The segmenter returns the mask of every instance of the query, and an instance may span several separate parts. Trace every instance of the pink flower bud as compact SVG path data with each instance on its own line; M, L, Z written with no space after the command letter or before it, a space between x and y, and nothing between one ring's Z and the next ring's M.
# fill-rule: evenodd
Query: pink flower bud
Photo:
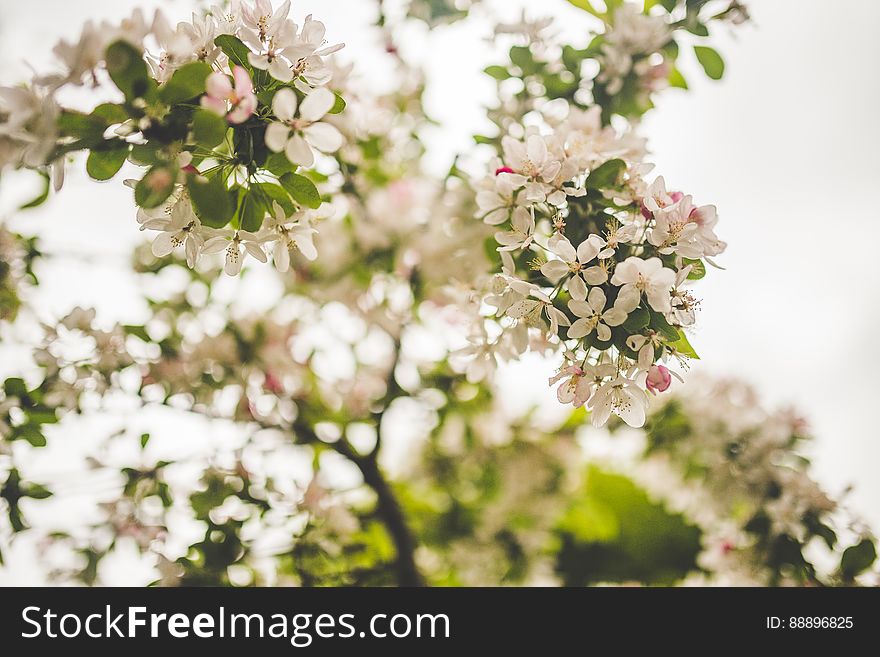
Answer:
M501 168L496 169L495 174L496 176L501 174L502 173L515 173L515 172L512 168L505 166L499 167Z
M670 387L672 378L670 371L664 365L655 365L650 368L647 378L646 383L647 388L653 393L664 392Z

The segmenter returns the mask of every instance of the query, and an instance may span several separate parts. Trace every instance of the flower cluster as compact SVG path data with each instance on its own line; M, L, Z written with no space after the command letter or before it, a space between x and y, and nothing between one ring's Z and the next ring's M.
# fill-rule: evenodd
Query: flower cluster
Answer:
M703 550L698 559L699 566L717 583L732 585L771 585L817 582L819 577L835 577L850 580L873 561L856 568L863 558L859 552L874 553L874 540L867 528L856 521L842 522L838 503L830 499L809 473L809 463L799 452L810 437L805 421L791 409L769 411L762 407L759 393L742 382L723 380L690 387L668 398L664 404L653 411L646 429L647 457L632 466L635 479L653 495L701 529ZM815 551L807 548L814 538L834 552L853 538L860 542L837 555L838 569L823 573L810 564Z
M690 195L668 189L662 176L649 183L646 176L652 167L643 163L641 142L602 123L598 106L585 111L571 106L565 119L549 122L547 131L527 128L520 139L507 135L502 141L502 154L480 186L477 202L483 222L502 228L495 235L502 264L483 303L492 308L503 332L492 343L500 354L521 353L529 347L529 330L539 332L546 348L550 343L561 345L565 361L550 383L557 384L559 402L590 408L594 425L602 426L613 412L635 427L644 424L648 394L666 391L674 374L666 365L671 359L683 364L696 356L683 331L694 323L698 302L689 287L726 247L713 231L717 220L714 206L697 206Z
M273 10L270 0L233 2L228 9L216 8L173 26L160 11L150 20L140 10L119 24L87 22L77 42L62 41L54 48L61 70L34 78L28 86L0 88L0 167L31 168L45 174L47 191L30 206L45 200L51 176L59 190L68 153L88 150L87 172L95 180L109 180L128 162L147 169L142 178L126 181L133 190L141 228L160 231L153 248L158 257L182 245L191 267L203 253L226 251L226 273L237 274L247 253L265 263L270 252L279 271L286 271L295 252L314 260L313 224L323 200L315 184L327 178L311 170L318 166L318 155L334 153L343 145L343 136L325 117L342 111L346 102L327 86L333 76L327 57L343 46L326 44L324 24L308 16L301 26L289 18L290 1ZM58 102L59 90L89 84L97 89L108 78L124 101L100 103L88 114L65 108Z

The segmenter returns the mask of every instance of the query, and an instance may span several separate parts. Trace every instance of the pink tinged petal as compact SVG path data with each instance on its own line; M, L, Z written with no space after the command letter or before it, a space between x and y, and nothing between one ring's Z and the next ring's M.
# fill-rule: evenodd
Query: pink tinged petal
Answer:
M293 77L293 72L289 64L284 60L278 57L276 57L271 63L268 68L270 74L273 78L282 82L289 82Z
M272 122L267 126L265 134L265 143L267 147L275 153L283 151L288 141L290 134L289 128L284 124L277 122Z
M548 152L546 143L543 138L537 135L533 135L528 138L527 145L527 154L532 163L536 165L540 165L546 160Z
M647 389L654 393L664 392L671 386L672 376L670 372L664 365L655 365L650 368L646 381Z
M573 299L568 302L569 309L577 316L587 318L591 317L595 314L593 308L586 301Z
M314 163L314 154L308 143L299 135L294 135L287 143L285 149L285 153L291 162L306 167L311 167Z
M332 92L325 88L321 87L311 92L303 101L300 108L300 115L305 121L314 122L320 120L332 108L335 103L335 96Z
M289 271L290 259L289 251L286 246L282 241L278 241L273 248L273 260L277 271L283 273Z
M608 326L619 326L627 319L627 313L618 308L613 308L602 314L602 319Z
M241 66L235 66L233 69L233 76L235 83L235 90L237 95L241 96L253 94L253 84L249 74L245 68Z
M267 70L270 66L268 55L259 55L250 51L247 56L249 63L255 68L261 70Z
M227 116L227 120L233 124L239 124L244 122L255 113L257 106L257 101L255 96L251 95L241 99L239 103Z
M600 341L606 342L611 339L611 332L609 328L605 324L599 323L597 326L597 335Z
M205 244L202 249L202 252L206 254L212 254L221 252L228 246L229 240L221 236L211 238L205 242Z
M336 127L322 122L313 124L305 128L303 132L308 142L313 146L319 150L326 153L331 153L337 151L342 145L344 140L342 135Z
M190 268L194 267L198 257L199 246L196 240L192 238L186 240L185 245L185 250L187 263Z
M598 266L592 266L581 272L587 283L594 286L604 284L608 279L606 270Z
M579 339L589 334L592 330L587 319L578 319L567 329L567 337L570 339Z
M242 242L247 252L253 257L259 261L264 263L267 262L267 257L265 253L259 245L253 242Z
M232 84L227 76L220 72L214 72L209 75L206 80L206 91L209 96L216 99L229 99L232 95L233 91Z
M158 235L151 245L151 250L154 256L159 257L164 257L170 254L173 249L173 237L172 233L165 232Z
M312 235L309 235L296 238L297 246L301 254L309 261L314 261L317 257L317 251L312 239Z
M567 238L560 236L551 238L548 242L548 247L567 263L572 263L577 261L577 252Z
M516 207L513 212L511 220L513 227L521 233L528 234L534 230L534 221L529 211L522 207Z
M640 428L645 424L646 416L646 405L639 400L635 399L630 399L630 403L620 408L616 408L615 412L625 423L634 428Z
M588 297L588 304L596 314L601 313L605 307L606 301L606 297L601 288L595 287L590 290Z
M577 249L577 258L580 263L585 264L596 258L600 250L592 240L586 240L581 242Z
M573 300L578 300L582 301L586 299L587 289L583 279L579 276L573 276L567 283L569 292Z
M200 103L202 107L222 117L226 115L227 107L227 102L228 101L208 96L202 96Z
M634 286L630 285L622 287L614 304L615 308L618 308L628 314L634 310L640 304L640 294Z
M282 121L289 121L294 118L298 104L297 97L294 91L288 88L285 88L278 91L273 98L272 105L272 112Z
M559 260L551 260L541 266L541 272L549 279L556 281L569 272L569 268L567 264Z
M557 398L560 403L565 404L571 403L574 400L577 382L576 378L571 378L563 382L557 389Z

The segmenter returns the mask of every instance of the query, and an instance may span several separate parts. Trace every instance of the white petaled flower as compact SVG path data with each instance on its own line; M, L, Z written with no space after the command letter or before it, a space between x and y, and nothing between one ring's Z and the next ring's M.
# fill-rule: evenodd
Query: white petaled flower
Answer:
M643 426L645 422L648 403L648 398L647 394L636 381L625 376L620 375L600 385L588 402L588 407L591 411L591 421L594 426L600 427L606 424L612 412L617 415L629 426L637 428Z
M695 259L700 258L704 255L701 246L696 240L699 225L689 219L693 208L690 196L685 196L678 201L660 210L654 212L655 223L648 236L648 241L658 248L658 252L666 255L675 253L683 257Z
M325 153L333 153L341 147L344 140L342 135L336 127L320 120L328 113L335 103L335 95L324 87L319 87L307 95L299 105L295 91L285 87L275 94L272 104L273 112L278 120L269 124L266 130L265 141L268 148L275 152L284 152L292 163L307 167L313 166L315 159L313 148Z
M259 261L265 263L268 259L261 246L261 239L256 234L243 230L222 229L215 231L214 236L206 240L202 252L206 254L218 253L226 249L224 271L231 276L240 274L244 258L249 254Z
M530 211L523 207L519 207L513 210L511 218L512 230L505 232L497 232L495 236L496 241L502 246L498 247L498 251L511 251L519 249L525 249L529 247L534 239L535 223L534 217Z
M627 346L632 350L638 352L637 367L639 370L647 372L654 363L655 354L655 350L664 344L662 337L654 331L648 331L646 335L638 334L629 336L626 341Z
M557 334L559 326L570 326L571 322L565 314L554 306L551 300L542 291L532 289L530 297L516 302L507 309L506 315L512 318L520 320L527 326L531 328L543 328L542 315L546 317L550 324L549 333L553 335Z
M283 209L277 202L273 202L273 215L270 219L269 226L258 234L259 238L266 242L275 241L272 251L273 261L277 270L282 273L289 271L291 254L298 251L308 260L312 261L317 258L317 252L313 240L317 230L308 223L304 212L297 213L292 216L287 216Z
M557 397L560 403L565 404L571 403L576 409L583 406L589 399L592 393L591 381L587 378L585 378L583 369L575 365L570 365L561 369L557 374L550 378L548 384L551 386L562 380L562 384L557 389Z
M670 293L675 281L676 275L673 270L663 267L662 261L658 258L652 258L645 260L631 255L624 261L616 266L611 281L613 285L622 286L620 294L632 296L636 293L640 296L644 294L652 308L658 312L668 313L671 309Z
M278 30L269 35L265 41L259 41L252 36L244 41L250 46L259 52L248 52L248 61L255 68L268 71L273 78L282 82L289 82L294 76L291 64L285 56L288 50L295 42L296 25L291 21L285 20Z
M302 28L289 51L289 55L294 61L293 74L313 87L326 84L332 79L332 68L325 63L324 58L342 49L344 44L325 45L326 28L322 22L315 20L309 14L306 18Z
M538 180L549 182L555 178L561 167L560 161L551 157L546 141L541 135L532 134L523 142L506 135L502 141L505 164L518 173L532 180Z
M671 312L667 314L667 318L672 324L682 326L690 326L694 324L696 320L695 310L700 303L686 287L690 282L688 276L693 269L693 265L688 265L677 272L675 282L671 294Z
M246 2L239 5L239 10L243 32L251 32L251 36L264 43L268 41L271 36L282 30L287 22L291 4L290 0L286 0L276 12L273 8L270 0L254 0L252 7Z
M524 176L512 172L499 169L492 179L488 188L479 190L476 197L479 215L487 225L500 225L510 218L512 209L518 205L517 192L526 184L527 180Z
M568 339L579 339L591 333L595 330L600 341L607 341L611 339L610 327L621 325L627 318L628 312L616 305L606 310L606 295L600 287L592 287L587 295L586 288L577 276L569 280L569 288L572 298L568 304L569 308L578 318L568 330L567 335Z
M605 236L605 247L599 252L598 257L601 259L607 259L612 257L619 245L632 242L636 237L638 230L638 226L634 223L620 225L612 224L607 229Z
M550 238L548 242L549 250L558 256L561 260L550 260L542 265L541 272L552 281L556 281L568 274L580 274L589 285L600 285L606 282L608 278L606 269L600 265L586 266L597 258L599 254L605 247L605 241L598 235L592 234L575 249L566 237L558 234Z
M186 260L189 267L194 267L205 243L201 233L201 223L195 214L188 198L182 197L170 207L170 214L163 211L160 217L142 215L144 219L140 228L161 231L152 244L151 251L157 257L166 257L177 247L183 245L185 250Z

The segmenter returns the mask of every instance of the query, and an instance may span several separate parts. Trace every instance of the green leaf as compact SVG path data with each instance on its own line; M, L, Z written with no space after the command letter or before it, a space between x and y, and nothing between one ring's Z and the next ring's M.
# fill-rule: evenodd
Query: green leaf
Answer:
M71 110L64 110L59 117L57 123L59 129L64 136L71 137L84 142L97 144L103 141L103 136L109 124L102 115L89 115Z
M710 47L694 45L694 51L698 60L708 77L714 80L720 80L724 73L724 61L717 51Z
M172 105L200 96L205 92L206 79L212 71L211 66L204 62L196 61L182 66L174 72L169 80L159 91L160 98L167 104Z
M499 81L505 80L511 77L509 72L507 68L502 66L496 65L492 65L484 69L484 72L491 77Z
M193 136L195 140L199 145L209 149L213 148L220 144L224 139L227 133L228 125L225 118L205 109L198 109L193 115Z
M270 213L273 212L272 206L273 202L277 202L288 216L294 213L296 208L288 192L283 188L278 185L270 183L251 183L250 189L261 195L264 205Z
M16 377L6 378L4 385L4 392L9 397L17 397L22 398L27 397L28 393L27 387L23 379Z
M672 66L668 77L669 85L672 87L688 90L688 86L686 80L677 67Z
M283 152L279 153L271 153L268 157L263 167L276 176L281 176L287 173L292 173L296 171L297 166L291 162Z
M688 280L699 280L705 277L706 273L706 268L702 260L684 258L683 262L685 266L691 265L692 269L688 275Z
M250 71L253 69L248 61L248 55L251 51L241 40L231 35L221 35L215 38L214 43L225 53L232 63L241 66Z
M651 318L651 328L665 337L669 342L675 342L679 339L680 335L678 330L669 324L664 315L651 309L649 310Z
M144 447L145 448L149 441L151 437L151 433L143 433L140 437L140 444L143 450Z
M47 173L40 171L39 174L42 178L43 187L40 193L34 198L31 201L27 202L19 207L20 210L28 209L40 206L48 199L50 188L50 178Z
M101 103L91 112L90 116L100 119L108 126L125 122L130 117L122 105L111 103Z
M599 18L603 18L604 14L598 11L594 8L589 0L567 0L570 4L589 13L594 16Z
M200 176L192 174L187 176L187 185L194 208L202 223L213 228L221 228L229 223L236 211L236 200L235 193L227 189L225 184L220 176L215 176L209 180Z
M639 333L650 324L650 313L643 307L639 306L628 315L622 326L629 334Z
M620 159L613 159L604 163L592 171L587 178L586 185L588 189L601 189L617 185L621 175L626 168L626 163Z
M286 173L279 180L282 186L291 196L295 201L301 205L314 209L320 208L321 202L320 195L315 185L307 178L301 175L293 173Z
M135 201L140 207L148 209L157 207L166 201L173 191L176 178L176 171L168 165L161 164L152 166L135 187Z
M682 355L697 360L701 359L690 344L685 334L681 329L677 329L678 335L678 339L670 343L670 347L674 348L676 352Z
M346 102L342 96L334 92L335 98L334 104L331 108L328 113L331 114L339 114L345 110L346 106Z
M123 94L128 102L144 97L150 89L150 80L146 64L141 53L130 44L124 41L116 41L108 46L106 53L106 65L110 77Z
M25 439L34 447L44 447L48 444L46 438L37 426L29 425L25 425L16 429L17 437Z
M22 486L21 495L23 497L28 497L34 499L47 499L53 495L52 491L41 485L33 483Z
M116 140L107 143L112 147L107 150L95 150L91 151L87 160L86 169L88 173L93 179L101 181L110 180L120 169L124 163L129 153L129 145L121 141Z
M532 52L528 46L512 46L509 53L511 62L522 70L524 76L530 75L538 71L538 67L534 59Z
M267 211L267 208L259 193L243 188L239 188L239 203L237 213L237 224L243 230L251 232L256 232L261 227Z
M864 537L858 544L848 547L842 554L840 567L841 573L845 579L851 579L869 568L875 562L877 555L876 548L872 540Z

